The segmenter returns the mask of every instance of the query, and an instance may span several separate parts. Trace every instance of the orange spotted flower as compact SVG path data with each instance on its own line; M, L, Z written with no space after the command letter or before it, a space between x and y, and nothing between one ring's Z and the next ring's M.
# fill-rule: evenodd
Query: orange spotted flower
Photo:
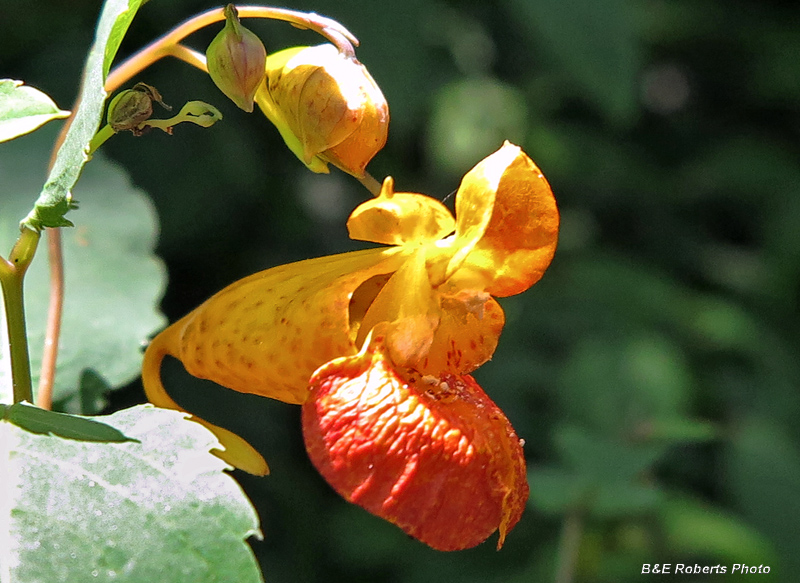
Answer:
M252 275L227 287L156 337L145 354L143 377L148 398L156 405L179 409L160 383L159 368L165 354L180 359L189 373L233 389L302 405L303 434L311 462L341 496L386 519L433 548L452 551L477 545L498 529L498 548L521 516L528 494L522 445L506 417L469 374L492 356L505 320L496 299L525 291L541 277L554 255L558 229L558 211L548 183L534 163L517 146L507 143L466 174L456 194L456 218L438 201L422 194L394 192L392 178L385 179L380 195L356 208L347 222L351 238L389 245L281 266ZM197 419L216 433L226 450L217 454L238 467L255 474L267 473L266 462L249 444L231 432Z

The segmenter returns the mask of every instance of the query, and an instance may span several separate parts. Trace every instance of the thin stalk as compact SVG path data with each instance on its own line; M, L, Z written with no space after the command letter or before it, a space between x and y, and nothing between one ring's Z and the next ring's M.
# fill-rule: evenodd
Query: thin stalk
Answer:
M88 148L88 155L91 157L97 149L111 137L116 134L115 133L110 124L106 124L96 133L90 142Z
M356 177L357 179L372 195L377 197L380 194L382 186L374 177L367 172L366 171L363 177Z
M583 521L582 516L578 510L572 510L566 516L562 528L561 539L559 545L557 568L554 583L571 583L574 579L583 531Z
M197 68L206 73L208 72L206 58L203 54L187 47L181 44L177 44L173 46L169 52L170 56L177 58Z
M3 261L0 270L0 284L2 288L8 331L9 351L11 362L13 397L15 403L23 401L33 402L32 387L24 308L23 282L25 273L34 255L39 239L39 232L24 228L8 259Z
M107 92L114 91L141 71L162 58L168 56L178 56L172 49L189 35L211 24L225 20L224 8L215 8L190 18L124 61L109 74L105 86ZM242 18L264 18L289 22L298 27L313 30L325 37L343 53L354 57L354 45L359 45L356 37L336 21L311 13L306 13L265 6L237 6L238 16Z
M50 274L50 290L48 312L42 362L38 387L36 395L36 403L40 408L48 410L52 408L52 397L63 310L64 288L64 277L61 229L48 229L48 254Z

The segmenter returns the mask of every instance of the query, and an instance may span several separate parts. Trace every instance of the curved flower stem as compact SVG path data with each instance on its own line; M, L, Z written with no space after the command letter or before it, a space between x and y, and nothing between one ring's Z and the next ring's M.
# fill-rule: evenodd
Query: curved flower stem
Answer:
M112 71L106 80L105 89L110 92L116 89L142 70L165 56L180 56L172 49L189 35L211 24L225 20L224 8L216 8L197 15L181 24L127 59ZM300 28L314 30L326 38L344 54L354 58L354 45L359 45L356 37L336 21L313 13L306 13L265 6L246 6L237 6L238 16L242 18L263 18L286 21Z
M579 510L571 510L566 516L564 520L559 547L557 569L554 581L556 583L570 583L574 580L576 564L578 559L583 528L583 520Z
M40 235L36 231L24 227L7 260L3 259L0 263L0 284L2 288L8 331L9 350L11 365L14 403L25 401L32 402L31 377L24 309L23 284L25 273L35 254Z
M37 391L36 403L40 408L49 410L52 406L52 388L54 380L63 309L64 289L64 277L61 228L50 228L48 235L48 260L50 272L50 292L42 363L40 369L40 379ZM80 104L79 98L72 108L73 114L68 117L57 137L52 149L48 167L48 171L53 167L58 152L74 119L74 115Z
M206 73L208 72L205 55L199 52L189 48L181 44L177 44L172 46L169 52L170 55L183 61Z

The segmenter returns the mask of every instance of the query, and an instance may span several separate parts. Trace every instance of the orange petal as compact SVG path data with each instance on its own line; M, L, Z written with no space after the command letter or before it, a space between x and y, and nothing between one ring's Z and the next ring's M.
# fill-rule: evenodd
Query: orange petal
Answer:
M164 353L180 359L188 373L241 392L252 393L292 403L302 403L308 395L308 379L318 366L336 357L356 353L355 335L358 322L352 322L350 316L351 297L358 286L376 276L395 271L404 260L400 248L367 250L314 259L277 267L249 276L225 288L157 336L154 341Z
M465 175L456 196L456 238L453 245L459 249L448 263L446 277L465 277L474 283L477 273L485 283L484 289L494 296L502 297L521 293L539 280L553 257L557 241L559 218L555 200L549 185L539 169L519 147L505 142L501 149L483 160Z
M460 550L477 545L499 529L498 549L520 518L528 496L524 459L520 442L506 417L470 376L444 375L438 378L395 369L386 352L383 337L379 332L361 354L332 361L317 370L311 381L311 396L301 409L306 447L313 464L340 495L400 527L406 533L439 550Z
M471 372L490 359L495 350L505 321L503 311L499 304L485 292L465 289L452 296L444 295L441 300L441 316L426 358L419 363L419 370L431 374L438 375L442 373L463 374Z

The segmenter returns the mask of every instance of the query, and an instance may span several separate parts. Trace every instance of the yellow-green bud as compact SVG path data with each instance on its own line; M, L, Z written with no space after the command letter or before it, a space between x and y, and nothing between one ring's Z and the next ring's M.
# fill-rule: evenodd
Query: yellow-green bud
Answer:
M224 28L210 43L206 52L208 72L211 78L218 88L240 108L247 112L252 112L255 93L265 74L266 51L262 42L255 34L240 24L235 7L231 3L225 7L226 24Z
M327 163L331 163L348 173L358 177L364 177L366 165L385 144L388 132L389 114L388 105L381 91L365 67L355 59L339 52L333 45L325 44L313 47L295 47L270 55L267 60L266 79L256 95L256 101L267 116L278 128L292 151L314 172L327 172Z
M143 121L147 121L153 114L153 101L157 102L167 109L171 109L171 107L163 103L162 98L157 89L144 83L137 83L133 88L123 91L116 95L109 105L107 116L107 121L115 132L130 130L136 135L141 135Z

